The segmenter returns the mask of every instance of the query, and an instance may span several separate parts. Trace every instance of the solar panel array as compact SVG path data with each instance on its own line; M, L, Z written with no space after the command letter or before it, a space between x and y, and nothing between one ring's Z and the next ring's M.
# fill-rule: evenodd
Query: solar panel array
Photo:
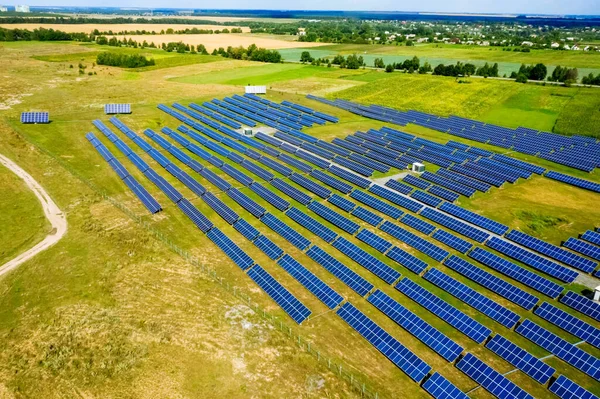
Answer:
M435 372L430 378L426 380L422 387L431 395L436 399L470 399L467 395L461 391L449 381L440 374Z
M598 397L577 384L563 375L560 375L553 384L550 385L549 390L562 399L599 399Z
M49 117L49 113L47 112L22 112L20 116L20 119L21 123L26 123L30 124L31 123L35 124L40 123L48 123L50 122Z
M545 302L535 310L534 313L544 319L568 332L577 337L596 347L600 347L600 329L597 328L588 323L583 321L572 315L546 302Z
M578 311L583 314L588 316L600 322L600 303L596 302L574 292L568 291L564 296L560 298L560 302Z
M104 109L105 114L129 114L132 112L131 109L131 104L105 104Z

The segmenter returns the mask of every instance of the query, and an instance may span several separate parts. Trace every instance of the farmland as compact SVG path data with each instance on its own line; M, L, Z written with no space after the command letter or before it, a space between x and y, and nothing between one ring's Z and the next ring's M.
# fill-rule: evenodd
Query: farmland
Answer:
M255 397L361 397L359 393L316 357L308 354L306 342L324 358L330 358L379 397L429 397L421 388L266 255L258 250L210 207L111 124L102 109L105 103L132 103L133 113L118 118L154 146L159 147L142 133L145 129L178 128L182 123L156 108L160 105L199 103L242 93L242 86L255 83L268 86L268 99L277 102L288 100L340 118L339 122L302 130L317 139L328 140L389 125L304 98L309 94L447 115L453 114L511 127L524 126L557 133L595 135L600 125L600 95L597 89L547 86L471 78L466 85L446 77L320 67L295 64L268 64L147 49L112 49L107 46L34 42L1 44L0 68L5 78L0 84L0 153L15 159L45 187L69 218L69 232L63 240L0 281L0 393L20 397ZM556 245L600 224L596 194L536 175L469 198L461 197L456 204ZM91 124L99 118L221 230L313 311L313 316L299 326L203 234ZM223 202L448 379L465 393L478 385L406 330L402 329L296 247L265 226L212 183L194 174L198 181ZM334 249L309 230L292 223L285 214L197 155L189 154L198 161L334 257L503 374L515 367L413 302ZM322 223L457 308L540 358L550 353L489 318L326 221ZM402 249L482 293L523 318L529 318L572 343L580 341L545 320L469 280L390 235L373 228L354 215L344 215L361 227L368 227ZM85 138L85 133L92 131L163 206L162 212L151 216ZM14 235L13 254L44 231L41 217L22 217L40 214L34 202L0 169L0 185L21 196L22 206L14 209L2 199L0 210L11 210L11 220L23 219L22 233L29 241ZM156 67L129 70L94 65L96 53L109 50L148 55L156 59ZM500 149L411 124L399 129L442 145L451 139L493 151ZM600 391L597 381L553 356L546 362L597 395ZM600 183L597 171L590 174L524 154L510 154L515 158ZM548 389L518 370L507 377L536 397L548 397ZM20 111L49 110L52 122L47 125L22 125L18 120ZM192 35L205 45L221 46L244 44L237 35ZM269 321L271 314L305 339L303 347ZM256 311L226 287L234 287L267 312ZM260 180L216 151L203 147L211 155ZM596 322L551 299L543 298L592 324ZM484 399L493 397L483 389L474 389L469 397ZM578 347L599 358L599 349L585 342ZM68 66L80 63L96 75L81 74ZM219 274L220 283L201 271L206 266ZM169 162L185 167L176 157L162 150ZM511 280L519 288L540 297L532 288ZM560 283L579 293L584 286ZM281 49L299 45L281 40ZM332 210L332 204L306 192ZM353 47L339 47L336 51L358 51ZM292 205L304 211L303 205L291 199ZM415 235L434 241L416 230Z

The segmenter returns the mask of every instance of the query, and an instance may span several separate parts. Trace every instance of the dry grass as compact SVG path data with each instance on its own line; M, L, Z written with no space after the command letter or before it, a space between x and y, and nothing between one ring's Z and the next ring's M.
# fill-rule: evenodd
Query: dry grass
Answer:
M250 32L250 28L246 27L215 25L176 24L58 24L22 23L20 24L0 24L0 27L10 29L26 29L31 30L39 28L52 29L70 33L90 33L97 29L101 32L110 31L117 33L123 31L142 31L142 30L159 33L163 30L172 29L176 31L195 28L205 30L219 30L237 28L241 28L243 32Z

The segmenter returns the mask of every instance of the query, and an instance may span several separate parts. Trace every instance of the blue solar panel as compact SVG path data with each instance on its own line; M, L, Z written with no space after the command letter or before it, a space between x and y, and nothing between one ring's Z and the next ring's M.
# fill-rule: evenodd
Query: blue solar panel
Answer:
M403 196L384 187L376 184L373 184L369 189L369 191L398 205L413 212L419 212L424 206L418 202L411 199Z
M253 181L253 179L228 164L224 164L221 168L221 170L245 186L249 186Z
M443 177L453 180L466 186L474 188L479 191L484 193L490 190L492 186L489 184L481 181L449 170L444 169L440 169L435 173Z
M455 202L460 196L457 194L451 191L438 186L433 185L435 186L430 187L428 191L431 194L433 194L450 202Z
M560 302L578 311L583 314L588 316L600 322L600 303L589 299L588 298L571 291L568 291L564 296L560 298Z
M403 211L371 195L364 192L357 190L355 190L350 193L350 197L359 201L366 205L391 217L397 219L405 213Z
M334 159L335 162L340 165L364 176L369 177L375 172L374 169L365 166L359 163L346 158L340 156L336 156Z
M288 183L278 178L271 180L270 184L287 195L304 205L306 205L312 201L311 197L300 190L292 186Z
M598 233L594 231L588 230L582 236L581 234L581 239L597 245L600 245L600 233Z
M413 188L405 184L404 184L392 179L390 179L384 184L388 187L403 194L407 194L414 190L413 189ZM407 175L407 177L412 177L411 175ZM402 180L406 181L406 177Z
M226 191L230 188L231 188L231 184L226 181L208 168L203 168L199 173L205 178L221 190Z
M201 197L205 203L206 203L226 221L230 224L233 224L240 217L233 210L222 201L213 194L209 192L207 192Z
M364 221L374 226L378 226L383 220L383 218L361 206L356 207L351 213L351 214Z
M545 349L551 353L597 380L600 380L600 360L596 358L574 345L527 319L517 327L515 331L531 341Z
M577 178L564 174L552 171L550 171L544 176L546 177L555 180L563 182L571 185L585 189L596 192L600 192L600 184L583 179Z
M422 287L405 277L397 284L395 288L434 314L478 343L482 343L491 334L491 330L460 311Z
M169 183L161 176L156 173L153 169L149 169L144 172L145 176L155 184L175 203L179 202L183 198L182 194L178 191Z
M500 399L507 399L511 398L520 399L533 399L535 398L501 374L470 353L467 353L455 366L462 371L489 392Z
M327 270L356 292L361 296L365 295L373 289L373 284L352 270L320 248L316 246L312 246L306 253L308 256Z
M449 381L439 374L440 373L435 372L430 378L426 380L422 386L424 390L425 390L436 399L470 399L467 395L461 391L456 387Z
M425 172L422 174L422 178L446 188L456 193L461 194L465 196L470 197L475 194L476 190L472 188L452 180L439 175L434 174L430 172ZM459 197L455 195L451 196L448 192L449 199L441 195L441 197L451 201L455 201L449 198L457 198ZM429 191L434 194L439 195L432 191L433 187Z
M310 245L310 241L301 234L295 230L291 228L272 214L268 213L261 218L261 221L265 224L299 249L304 250Z
M244 160L239 164L243 167L249 171L263 179L263 180L268 181L272 180L275 176L270 172L259 166L247 160Z
M250 187L251 190L257 194L263 199L278 209L282 211L286 209L290 206L289 202L285 200L279 196L263 186L256 182L254 182Z
M227 191L227 195L231 197L235 201L254 216L259 218L266 212L265 208L260 205L250 198L245 194L235 188L231 188L231 189Z
M246 238L251 241L252 241L260 234L258 230L253 226L243 219L239 218L233 225L234 228L239 232Z
M483 249L478 247L469 252L468 256L524 284L552 298L556 298L563 290L562 286L536 274L509 261Z
M49 113L47 112L22 112L20 117L21 123L49 123Z
M205 216L194 206L186 199L182 198L177 204L180 209L186 214L199 229L205 233L210 230L213 226L212 222Z
M559 280L570 283L573 282L578 275L578 273L574 271L538 255L497 237L493 237L486 242L486 246L496 250L508 256L524 263L547 274L559 279Z
M379 228L383 231L402 241L423 253L438 261L441 261L449 255L449 252L414 234L386 220Z
M509 228L506 226L492 220L460 207L449 203L445 203L440 206L441 210L487 230L500 235L504 235Z
M435 239L464 254L468 252L474 245L452 234L438 228L431 237Z
M334 211L328 207L320 203L316 202L311 202L308 206L309 209L317 214L326 220L345 231L351 234L355 234L359 230L360 226L356 223Z
M410 194L411 197L419 201L435 208L436 207L440 205L444 201L441 199L420 190L416 190Z
M506 327L512 329L521 318L517 313L513 312L482 294L462 283L456 280L439 270L434 268L429 268L423 277L428 281L441 288L472 307L477 310Z
M330 176L323 172L316 169L310 172L310 176L311 176L325 184L347 195L353 188L352 186L339 180L335 178Z
M464 351L461 346L433 327L428 323L380 290L377 290L368 297L368 301L399 325L428 346L449 362L453 362Z
M542 240L523 233L516 230L511 230L506 236L506 238L554 259L558 260L566 264L588 273L592 272L596 268L597 263L564 249L548 243Z
M366 229L362 229L357 235L356 238L364 242L368 245L380 252L385 253L392 245L391 243Z
M397 366L416 382L420 382L432 368L413 353L356 308L349 302L345 302L337 312L338 315Z
M338 235L338 234L313 218L307 215L296 208L292 206L286 213L286 215L299 224L315 234L330 244Z
M121 163L115 159L112 159L108 162L111 167L121 179L125 179L128 175L129 177L129 172L125 169Z
M312 170L311 166L292 157L286 154L280 154L278 158L280 160L296 168L301 171L308 173Z
M492 274L487 272L457 256L453 255L444 261L444 265L498 294L524 308L530 310L536 305L539 300L533 295L528 293Z
M322 186L300 174L295 173L289 176L290 180L298 184L302 187L312 192L322 198L328 198L333 193L328 189Z
M486 345L486 347L522 371L541 384L546 384L550 378L554 374L556 370L513 343L498 333Z
M337 166L333 165L328 169L331 173L345 180L362 188L366 188L366 187L370 186L371 182L367 179L350 172Z
M421 189L426 189L430 187L431 183L419 178L412 175L406 175L403 179L403 181L407 183L417 187Z
M391 284L397 280L401 275L400 273L349 241L342 237L340 237L335 241L333 242L333 246L341 252L389 284Z
M483 242L489 238L490 234L472 226L458 219L454 218L434 209L428 208L424 208L420 215L461 234L478 242Z
M599 397L593 394L569 379L564 376L565 375L560 375L552 385L550 385L549 390L562 399L599 399Z
M228 256L241 268L245 270L251 267L254 263L253 259L251 258L242 250L228 237L216 227L214 227L207 233L207 237L212 241Z
M289 176L293 171L289 168L288 167L277 162L267 157L264 156L260 158L259 157L258 161L268 167L280 173L285 176Z
M398 247L394 246L386 254L386 256L403 266L417 274L421 273L428 267L427 263L419 259L413 255L403 250Z
M435 226L407 213L405 216L400 219L400 223L401 222L427 235L431 234L436 228Z
M353 210L356 206L356 204L343 197L338 195L339 194L334 194L326 200L341 209L347 212L349 212Z
M577 337L596 347L600 347L600 329L599 329L556 307L546 302L545 301L542 305L535 309L534 313L544 319L568 332Z
M249 277L253 279L290 317L299 324L311 315L311 311L259 265L257 265L248 272Z
M270 239L263 235L260 235L255 239L254 244L269 257L274 260L279 258L283 255L284 251L274 243Z
M584 241L571 237L562 245L572 250L597 260L600 260L600 247L594 245Z

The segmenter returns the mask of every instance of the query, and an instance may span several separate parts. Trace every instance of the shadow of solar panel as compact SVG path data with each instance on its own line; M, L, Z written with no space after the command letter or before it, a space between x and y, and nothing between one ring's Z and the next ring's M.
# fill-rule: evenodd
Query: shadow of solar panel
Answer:
M210 192L207 192L200 198L208 205L220 216L224 219L227 223L232 224L239 219L239 215L235 212L228 206L222 201Z
M449 252L410 232L388 221L386 221L378 228L385 232L423 253L438 261L441 261L449 255Z
M335 189L347 195L353 188L352 186L337 179L328 175L322 171L314 169L314 170L310 172L310 176Z
M274 278L260 266L257 265L248 271L248 276L254 281L280 306L298 325L310 316L311 312L307 307L294 296Z
M278 259L283 255L284 251L274 243L270 239L263 235L260 235L254 240L254 244L270 258L274 260Z
M491 330L481 324L417 284L406 278L404 278L397 284L395 288L464 334L478 343L482 343L491 334Z
M546 384L550 378L554 374L556 370L502 336L497 333L486 345L486 347L522 371L541 384Z
M483 228L499 235L503 235L509 230L508 226L503 225L488 218L482 216L453 204L448 203L444 203L440 206L440 210L441 210L475 225Z
M275 178L269 183L279 190L300 203L306 205L312 201L311 197L300 190L292 186L288 183L278 178Z
M344 298L288 254L285 254L277 263L282 267L293 277L297 280L315 296L331 309L333 309L339 305L344 299Z
M436 399L470 399L467 395L461 391L449 381L439 374L440 373L435 372L430 378L426 380L422 387L431 395Z
M310 241L295 230L291 228L272 214L268 213L261 218L261 221L281 236L299 249L304 250L310 245Z
M345 217L334 211L328 207L320 203L316 202L312 202L308 205L308 209L309 209L317 214L326 220L350 234L354 235L358 231L360 227L358 224Z
M552 298L556 298L563 290L562 286L536 274L511 262L492 253L477 247L470 252L468 256L491 268L516 280Z
M376 227L383 221L383 218L361 206L356 207L351 213L351 214L368 223Z
M313 181L297 173L293 173L289 178L294 182L313 193L324 199L329 197L332 193L330 190L325 188Z
M338 234L313 218L307 215L296 208L292 206L286 213L286 215L299 224L315 234L330 244L336 237L337 239Z
M345 302L337 312L340 317L397 366L416 382L420 382L432 368L413 353L356 308L349 302Z
M240 217L233 225L234 228L239 232L246 238L251 241L252 241L260 234L258 230L253 226L248 223L248 222L241 218Z
M425 344L449 362L453 362L462 353L463 348L433 327L414 313L409 310L380 290L377 290L368 297L368 301L399 325Z
M312 246L306 253L309 257L319 264L362 297L372 290L374 286L367 280L352 270L317 246Z
M593 301L582 295L577 294L572 291L568 291L561 299L560 297L560 302L576 310L581 313L590 317L600 322L600 303Z
M464 254L468 252L474 245L452 234L438 228L431 237L435 239L460 252Z
M260 205L250 198L245 194L234 188L229 189L226 194L230 197L245 209L251 213L255 217L259 218L266 212L265 208Z
M384 253L393 245L387 241L373 233L365 229L363 229L357 234L356 238L364 242L368 245L380 252Z
M514 330L523 336L566 362L597 380L600 380L600 360L591 355L574 345L527 319Z
M511 311L482 294L435 268L430 268L423 277L428 281L439 287L497 322L510 329L512 329L521 317L516 313Z
M534 310L534 314L535 314L575 336L600 349L600 329L599 329L556 307L544 301L541 306Z
M562 399L599 399L598 397L564 376L565 375L560 375L554 383L550 385L549 390Z
M495 237L490 238L485 245L512 258L522 262L536 269L567 283L573 282L578 275L578 273L534 253L517 246L505 240Z
M529 399L535 398L523 390L518 386L498 372L470 353L467 353L456 365L456 367L482 386L482 387L495 396L500 399L510 398Z
M350 197L357 200L362 203L374 209L395 219L397 219L402 216L404 212L396 207L389 204L371 195L364 192L357 190L355 190L350 193Z
M400 273L365 251L343 237L339 237L336 241L333 242L333 246L341 252L389 284L391 284L401 277Z
M230 258L242 269L246 270L254 265L254 261L230 239L221 231L218 228L214 227L209 230L206 236L213 242Z
M329 169L331 173L347 181L360 187L360 188L364 188L369 187L371 183L369 180L348 171L333 164Z

